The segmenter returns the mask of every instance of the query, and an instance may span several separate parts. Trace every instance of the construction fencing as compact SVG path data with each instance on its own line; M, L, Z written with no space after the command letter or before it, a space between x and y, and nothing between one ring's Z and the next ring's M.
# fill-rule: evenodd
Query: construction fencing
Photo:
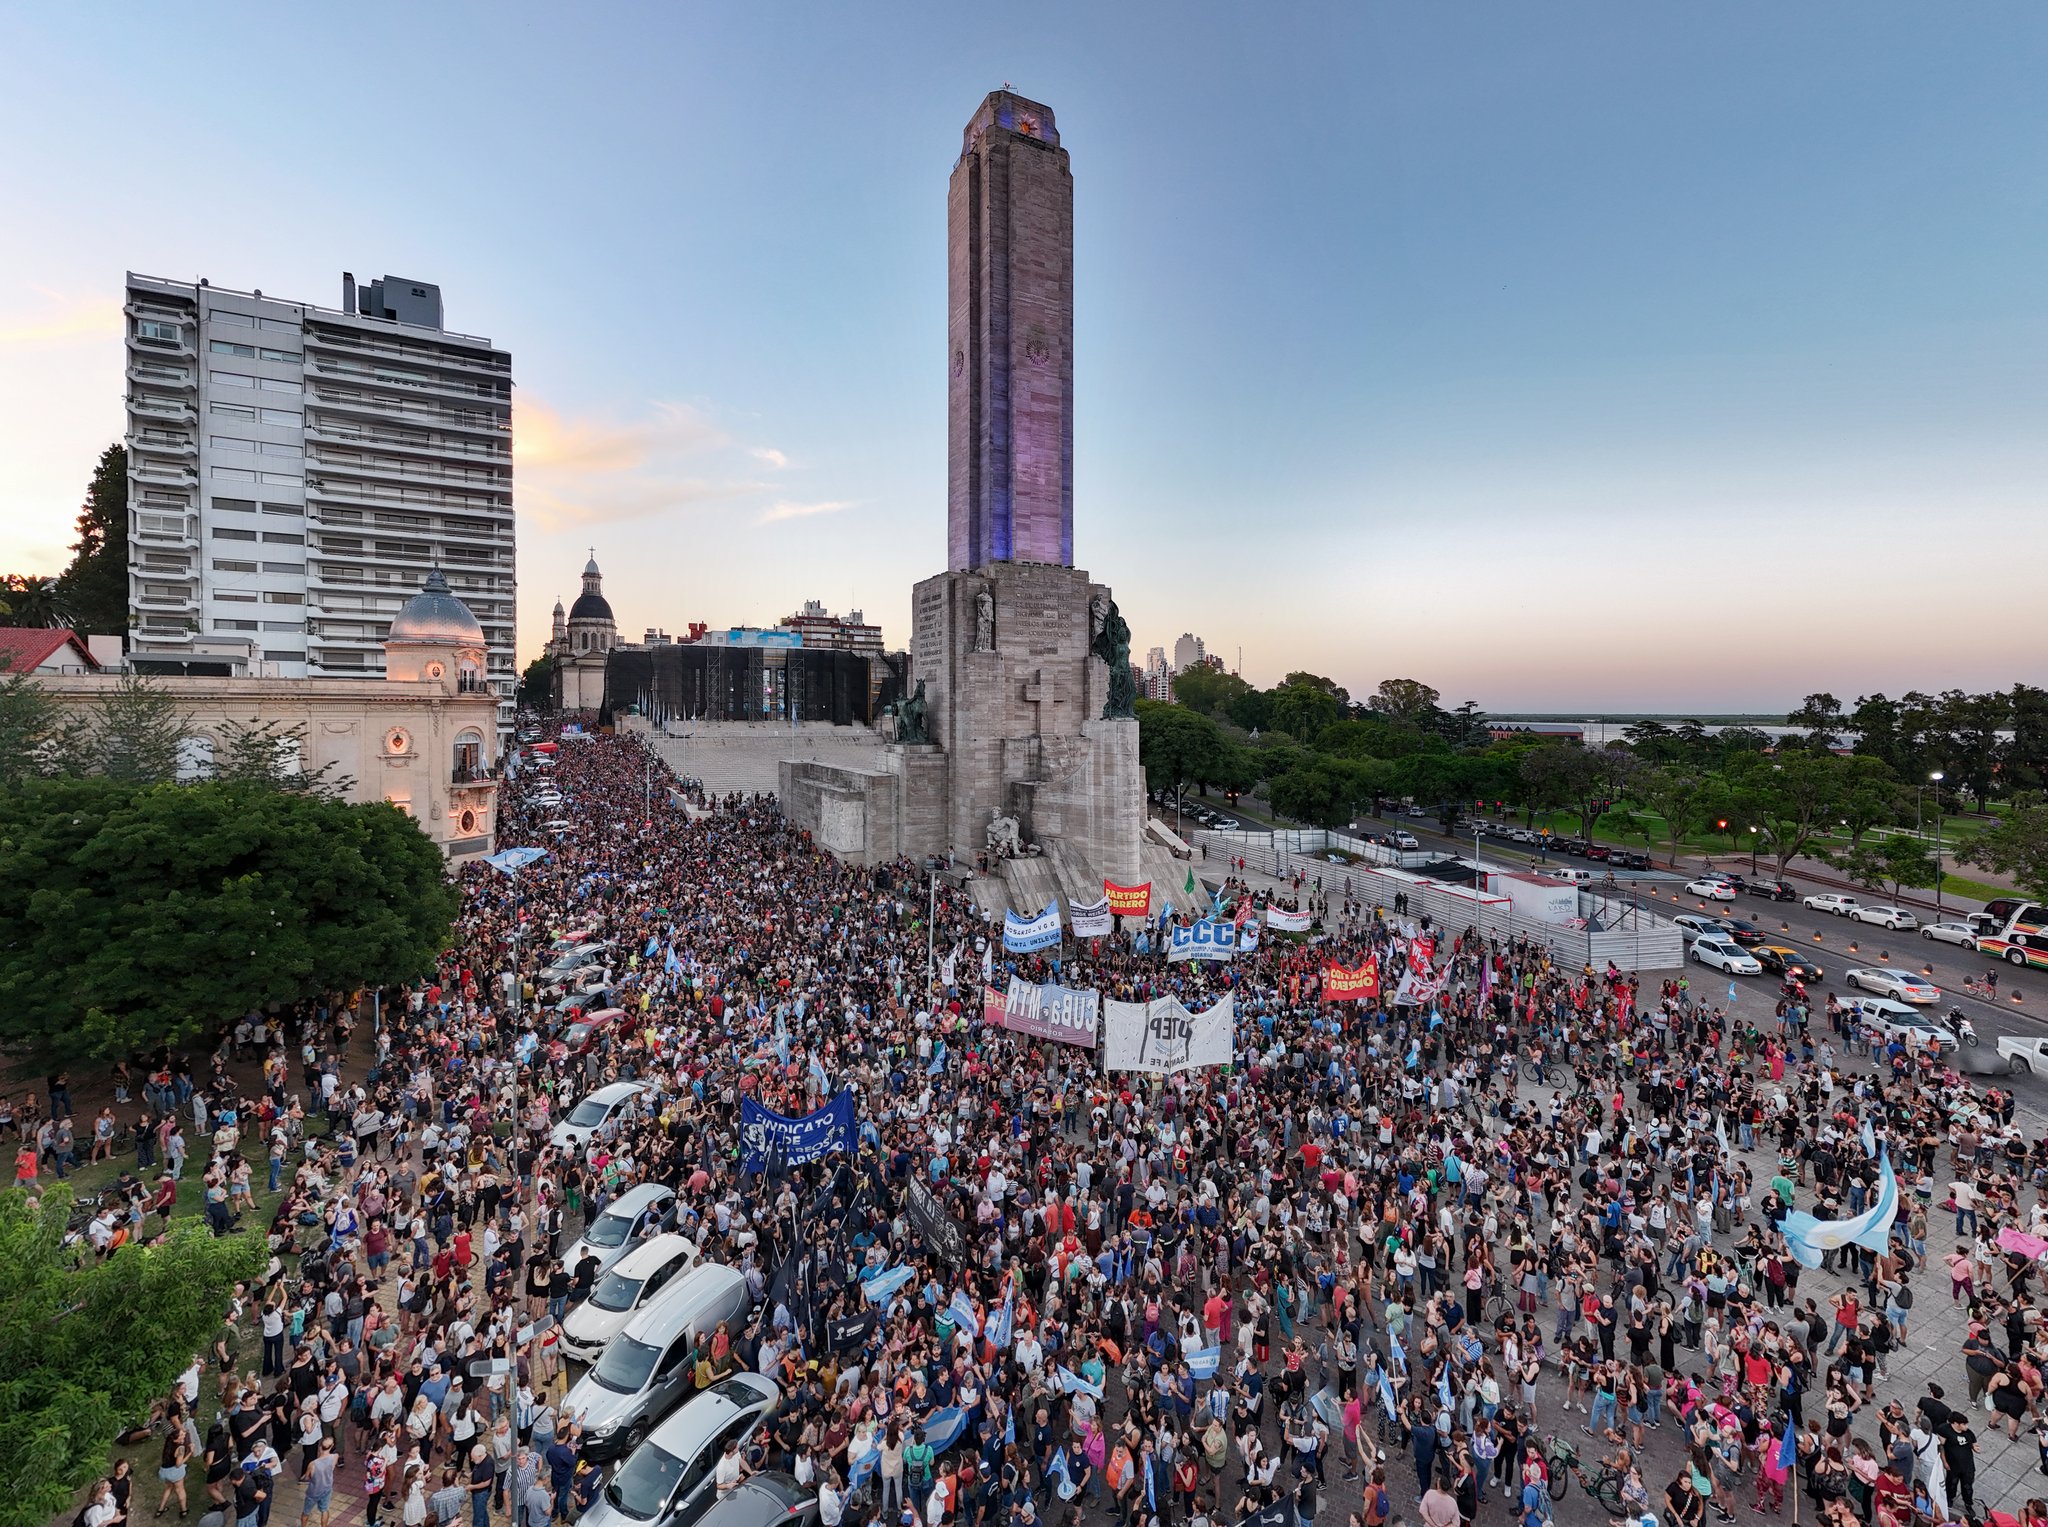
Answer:
M1429 916L1435 924L1457 931L1473 926L1499 941L1520 937L1545 944L1555 961L1569 969L1612 964L1625 971L1671 970L1684 965L1686 936L1673 922L1631 902L1580 888L1578 925L1544 922L1519 912L1510 898L1476 890L1471 885L1434 880L1419 872L1425 865L1442 862L1442 854L1391 849L1341 833L1310 829L1266 833L1197 831L1193 842L1207 849L1211 860L1244 858L1247 867L1285 879L1301 873L1333 900L1347 896L1371 906L1391 909L1402 896L1409 917ZM1327 856L1336 851L1356 856L1360 862L1334 862Z

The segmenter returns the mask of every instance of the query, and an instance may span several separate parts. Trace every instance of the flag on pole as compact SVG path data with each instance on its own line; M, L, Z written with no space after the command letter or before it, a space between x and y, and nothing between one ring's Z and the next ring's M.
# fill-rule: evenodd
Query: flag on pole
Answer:
M1195 879L1191 866L1187 872L1184 890L1187 895L1194 895L1196 888Z
M1796 1460L1797 1454L1796 1430L1792 1419L1789 1415L1779 1446L1777 1456L1777 1467L1780 1472L1789 1472Z
M1014 1285L1006 1289L1003 1301L999 1308L990 1315L986 1323L984 1334L990 1344L1000 1350L1009 1347L1013 1333L1014 1307Z
M981 1321L971 1298L964 1289L956 1289L947 1310L957 1328L964 1329L972 1336L979 1336L981 1328Z
M1056 1371L1056 1378L1063 1393L1085 1393L1099 1402L1105 1398L1103 1386L1091 1383L1065 1366L1057 1366Z
M1390 1420L1398 1420L1399 1416L1398 1404L1393 1386L1386 1370L1382 1369L1379 1375L1379 1396Z

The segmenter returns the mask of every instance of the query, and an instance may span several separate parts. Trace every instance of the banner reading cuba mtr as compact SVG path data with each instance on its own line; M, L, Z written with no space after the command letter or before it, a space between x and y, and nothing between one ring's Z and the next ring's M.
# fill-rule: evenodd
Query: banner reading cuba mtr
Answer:
M1106 880L1102 883L1113 915L1147 917L1150 911L1150 881L1135 887L1125 887Z

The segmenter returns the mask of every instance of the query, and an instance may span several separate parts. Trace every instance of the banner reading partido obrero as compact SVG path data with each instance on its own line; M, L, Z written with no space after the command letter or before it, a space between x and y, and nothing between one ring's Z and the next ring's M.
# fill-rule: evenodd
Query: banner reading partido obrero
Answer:
M1357 968L1347 968L1333 962L1326 963L1323 970L1322 993L1324 1000L1375 1000L1380 993L1377 956L1368 956Z
M1150 912L1150 881L1134 887L1127 887L1105 880L1103 884L1111 913L1117 916L1148 917Z

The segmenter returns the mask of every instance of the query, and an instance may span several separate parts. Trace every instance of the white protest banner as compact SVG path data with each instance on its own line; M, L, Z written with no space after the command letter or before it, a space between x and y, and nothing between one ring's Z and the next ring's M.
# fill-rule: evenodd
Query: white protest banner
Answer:
M1070 901L1069 908L1070 925L1076 938L1104 937L1112 934L1114 921L1108 897L1104 896L1093 903L1085 904Z
M1307 932L1311 924L1310 914L1304 911L1289 911L1268 904L1265 913L1265 919L1268 926L1280 931L1295 933Z
M1204 920L1188 926L1174 926L1168 930L1168 959L1171 964L1191 959L1226 961L1239 951L1248 951L1256 947L1258 930L1255 922L1237 926L1228 921Z
M1145 1003L1105 1002L1104 1069L1161 1075L1194 1068L1225 1065L1231 1062L1234 1034L1234 997L1229 994L1201 1013L1190 1013L1176 998L1166 997Z
M1004 949L1011 952L1026 953L1056 946L1062 942L1061 922L1058 903L1055 899L1040 912L1030 917L1023 917L1014 911L1005 910Z

